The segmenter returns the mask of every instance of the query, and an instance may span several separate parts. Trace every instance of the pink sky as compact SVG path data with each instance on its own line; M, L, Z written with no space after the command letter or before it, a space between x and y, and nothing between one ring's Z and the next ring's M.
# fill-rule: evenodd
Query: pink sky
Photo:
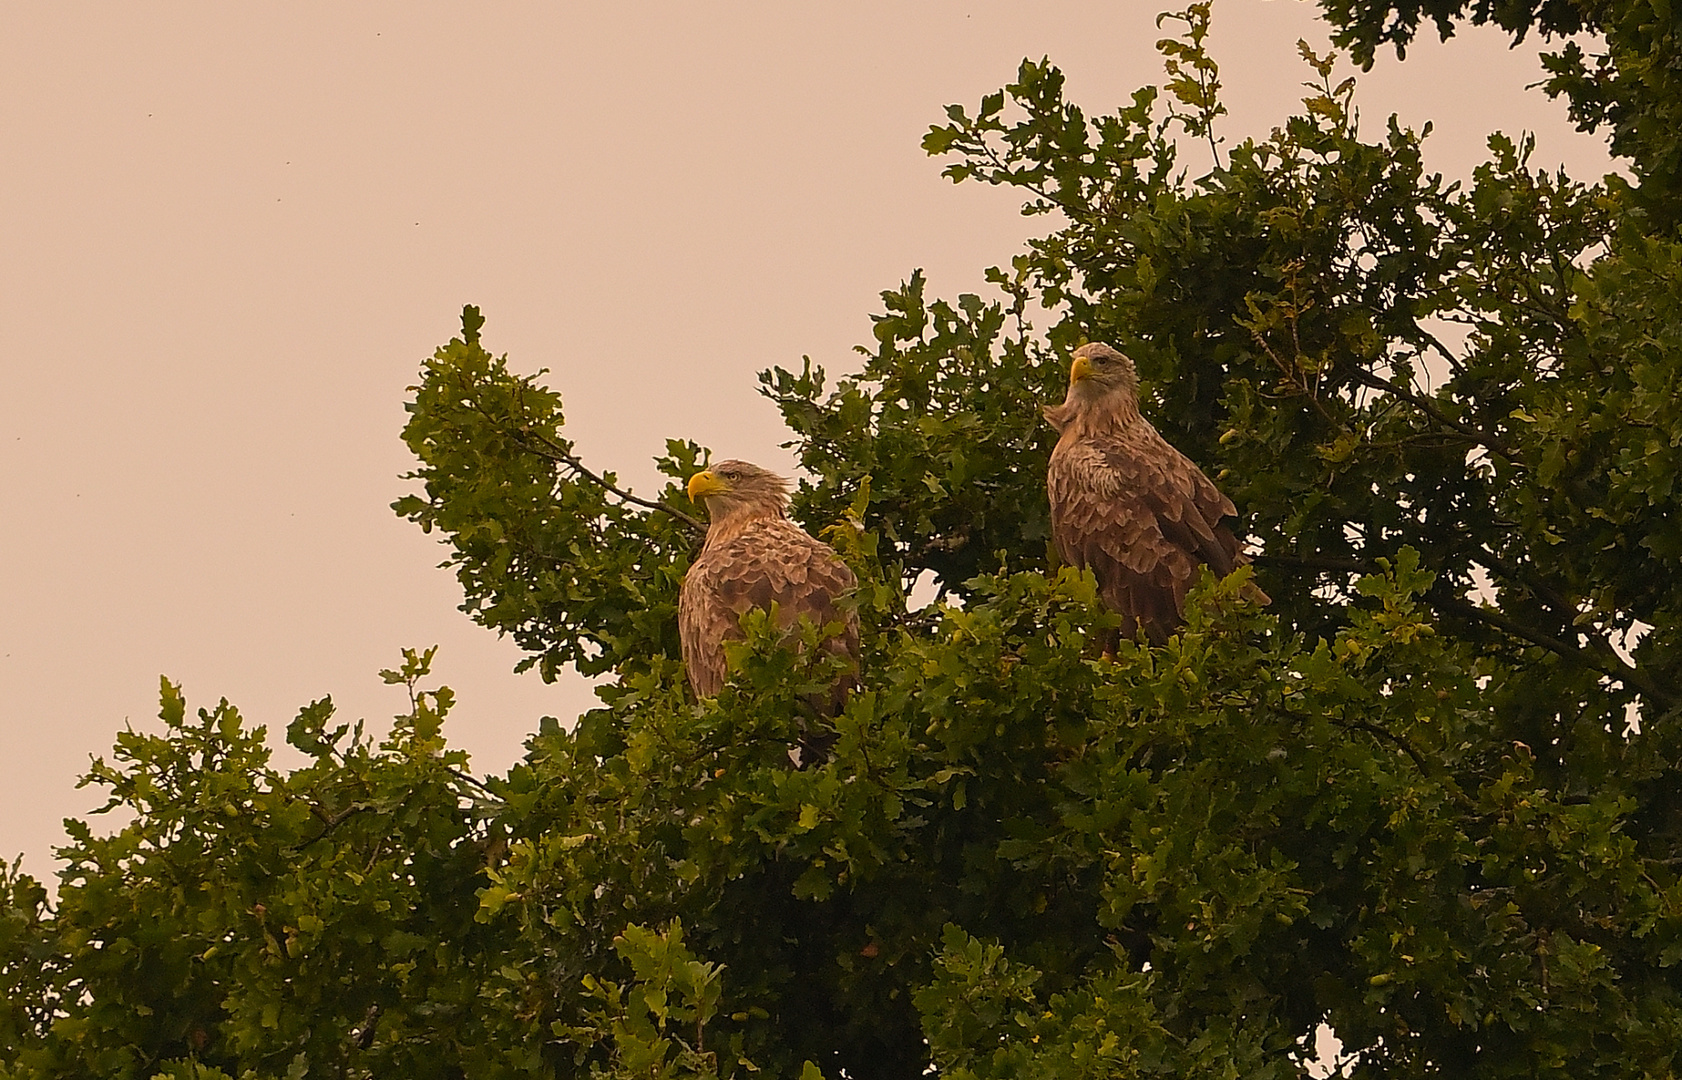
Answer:
M947 102L971 103L1010 80L1021 57L1051 56L1088 112L1107 110L1159 75L1152 3L555 4L12 5L0 43L0 321L6 337L0 398L0 854L45 874L64 818L97 803L74 779L125 723L154 731L158 675L182 682L194 706L225 696L277 736L302 703L330 692L344 717L388 718L405 700L375 676L406 646L442 645L436 670L463 698L445 731L487 772L505 769L544 713L569 719L593 700L576 678L553 686L509 672L520 654L455 611L460 595L436 545L386 508L403 490L402 401L421 361L454 332L462 303L483 306L486 343L523 371L548 366L586 459L643 486L665 437L691 437L725 455L788 467L775 411L755 393L754 371L809 355L835 372L848 370L879 293L923 266L937 295L980 290L982 269L1006 261L1046 220L1019 218L1009 192L947 183L917 144ZM1534 47L1510 53L1497 35L1470 34L1364 76L1357 100L1373 130L1393 111L1410 126L1435 121L1428 160L1450 176L1468 173L1491 130L1536 131L1539 160L1591 180L1609 167L1601 142L1572 132L1561 108L1535 91ZM1296 38L1323 46L1326 32L1300 0L1219 0L1213 46L1227 87L1229 143L1276 125L1300 95Z

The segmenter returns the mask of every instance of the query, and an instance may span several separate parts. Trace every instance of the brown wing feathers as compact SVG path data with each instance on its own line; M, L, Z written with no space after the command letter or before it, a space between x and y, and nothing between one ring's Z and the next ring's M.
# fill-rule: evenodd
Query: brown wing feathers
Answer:
M1137 381L1130 359L1106 345L1094 343L1075 350L1067 398L1045 414L1061 433L1046 477L1054 541L1065 562L1094 572L1104 604L1122 615L1126 634L1142 629L1154 642L1163 642L1182 623L1185 597L1203 564L1222 576L1248 561L1224 520L1235 515L1235 507L1192 462L1170 446L1138 412ZM858 619L836 603L856 582L834 551L786 520L787 484L780 477L743 462L729 460L697 474L689 482L690 498L706 502L711 520L706 544L686 576L680 596L679 621L685 663L693 690L702 698L716 694L727 676L723 642L741 637L740 618L748 609L777 609L779 626L791 628L803 617L825 626L841 620L844 629L824 647L858 662ZM848 676L838 684L831 704L837 709L854 679Z
M842 632L826 641L824 648L857 661L858 629L856 614L844 610L836 601L855 586L854 575L831 549L785 518L786 485L772 474L742 462L724 462L690 479L691 496L706 500L712 521L705 547L687 572L680 595L679 625L685 664L691 685L698 697L713 696L721 689L727 673L724 642L742 638L740 618L748 610L776 608L778 626L789 630L804 617L821 626L842 621ZM854 680L850 676L838 683L830 705L837 712Z
M1183 621L1184 600L1202 564L1223 576L1249 560L1223 519L1236 515L1234 506L1195 465L1166 442L1138 412L1136 376L1127 358L1104 344L1092 344L1075 351L1068 396L1062 405L1045 411L1062 434L1051 458L1047 484L1054 540L1063 559L1073 566L1093 569L1104 604L1123 616L1125 634L1142 628L1155 643L1163 642Z

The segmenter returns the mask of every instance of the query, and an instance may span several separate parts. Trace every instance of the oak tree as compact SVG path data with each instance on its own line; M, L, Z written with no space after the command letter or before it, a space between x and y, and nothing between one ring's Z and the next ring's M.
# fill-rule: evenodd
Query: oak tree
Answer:
M1325 0L1354 59L1469 20L1537 33L1597 32L1548 59L1549 86L1628 160L1631 179L1587 182L1532 167L1530 140L1498 135L1469 182L1448 182L1424 166L1421 130L1357 124L1353 83L1307 46L1304 106L1264 138L1222 143L1218 64L1206 49L1207 3L1170 16L1166 83L1096 115L1066 99L1061 71L1041 60L974 106L951 106L923 143L954 180L1016 187L1045 234L988 275L996 295L932 299L920 273L887 292L857 369L836 377L810 362L760 376L788 426L804 473L794 515L840 550L859 577L863 670L821 765L790 768L806 697L835 676L833 657L784 647L768 618L750 614L724 691L698 703L684 686L674 622L677 589L701 534L676 484L707 457L693 442L668 443L664 491L635 495L575 452L556 390L488 351L479 312L423 366L404 436L419 462L397 512L443 539L470 618L515 640L546 679L568 666L604 677L598 709L542 725L506 774L478 777L443 734L453 695L430 681L431 652L410 651L386 678L409 688L411 708L381 741L312 702L285 729L310 764L287 771L232 704L193 712L166 680L160 736L127 732L87 779L135 817L108 837L73 821L55 901L17 866L0 882L0 1077L873 1077L1455 1075L1478 1077L1671 1075L1682 1040L1682 572L1682 252L1674 200L1681 127L1669 6L1638 0ZM1154 424L1232 495L1256 566L1197 586L1185 628L1166 643L1096 648L1116 621L1050 552L1043 475L1054 436L1037 406L1060 398L1070 347L1109 340L1136 360ZM1316 1062L1315 1040L1331 1032L1344 1053ZM1246 600L1251 571L1274 604Z

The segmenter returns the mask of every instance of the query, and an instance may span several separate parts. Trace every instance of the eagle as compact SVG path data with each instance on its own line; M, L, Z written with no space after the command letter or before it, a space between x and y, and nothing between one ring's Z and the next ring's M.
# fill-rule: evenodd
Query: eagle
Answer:
M702 551L686 573L679 596L679 627L683 659L691 687L700 699L718 694L726 678L725 641L744 637L739 620L748 609L775 609L778 627L791 630L803 615L819 626L841 623L841 632L825 640L824 649L847 658L856 674L859 651L859 626L856 612L838 601L856 585L855 576L832 548L811 536L787 518L788 481L762 468L739 460L726 460L693 475L686 486L691 501L706 503L711 522ZM838 681L827 701L812 703L828 716L838 713L857 676L849 673Z
M1063 404L1044 408L1044 415L1061 434L1050 458L1047 483L1053 541L1064 563L1094 572L1103 605L1122 616L1122 633L1132 638L1141 628L1152 643L1160 645L1182 624L1185 598L1202 564L1221 577L1250 561L1223 519L1235 516L1236 509L1197 466L1167 442L1140 413L1136 370L1128 357L1105 343L1090 343L1073 351L1068 392ZM1270 602L1265 593L1252 585L1248 593L1261 604Z

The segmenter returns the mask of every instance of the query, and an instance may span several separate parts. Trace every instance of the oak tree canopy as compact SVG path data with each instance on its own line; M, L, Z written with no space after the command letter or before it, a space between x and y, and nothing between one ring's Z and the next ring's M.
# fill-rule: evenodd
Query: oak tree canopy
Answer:
M88 778L133 820L106 837L71 822L56 900L18 866L0 879L0 1077L235 1078L1307 1076L1317 1032L1335 1031L1352 1077L1671 1076L1682 1041L1682 513L1682 269L1678 25L1658 0L1322 0L1354 60L1473 22L1558 35L1544 78L1627 161L1629 180L1537 171L1528 139L1497 134L1469 182L1448 182L1424 167L1421 130L1355 118L1355 83L1304 45L1304 105L1265 138L1226 143L1206 3L1164 22L1167 79L1111 113L1077 106L1050 61L1027 61L1004 89L948 111L923 142L953 180L1015 187L1045 233L989 273L993 294L932 298L920 273L887 291L856 369L774 368L759 386L781 409L804 472L790 516L835 547L857 579L860 668L822 765L791 770L786 753L846 657L783 647L767 613L749 614L725 685L697 705L679 663L678 587L704 532L678 486L708 455L676 439L659 462L666 488L633 494L568 440L561 390L492 354L477 310L422 368L404 436L419 462L397 512L443 540L470 618L515 640L544 678L569 665L607 678L598 709L544 723L505 775L478 775L446 739L453 694L430 677L431 651L409 651L386 678L409 689L411 708L379 742L313 701L284 730L310 764L278 769L261 728L227 702L197 711L165 680L161 736L126 731ZM1038 410L1062 398L1072 348L1106 340L1133 359L1154 425L1230 497L1255 565L1192 587L1182 628L1162 643L1091 647L1116 628L1091 575L1056 565L1044 482L1056 434ZM933 583L933 604L907 605L913 581Z

